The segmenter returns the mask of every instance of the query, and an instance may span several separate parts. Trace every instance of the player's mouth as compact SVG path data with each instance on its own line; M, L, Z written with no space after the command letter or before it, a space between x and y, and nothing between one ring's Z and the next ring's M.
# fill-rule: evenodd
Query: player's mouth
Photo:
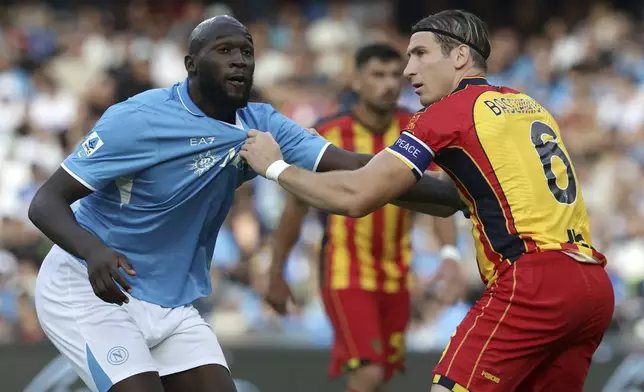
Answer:
M228 76L227 82L232 85L236 87L243 87L247 84L246 83L247 78L242 74L238 74L240 75L233 75L229 77Z
M420 95L422 87L423 87L423 83L413 83L412 86L415 90L415 93L418 95Z

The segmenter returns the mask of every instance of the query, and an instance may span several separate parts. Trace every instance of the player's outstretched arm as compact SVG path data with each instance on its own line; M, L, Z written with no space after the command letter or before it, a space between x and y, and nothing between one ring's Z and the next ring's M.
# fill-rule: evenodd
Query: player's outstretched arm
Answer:
M285 169L280 147L268 132L249 132L249 138L243 146L240 154L253 169L257 173L270 179L277 180L275 169L279 170L279 182L283 187L309 205L336 214L357 217L362 217L374 211L383 205L395 199L414 185L417 181L415 176L408 166L396 157L385 151L378 154L365 166L355 171L337 171L325 173L315 173L292 166ZM278 162L277 166L272 164Z
M276 139L286 162L314 171L323 172L338 170L356 170L366 165L373 157L372 155L356 153L337 148L312 132L301 127L272 108L270 110L265 127ZM428 176L423 176L421 180L404 194L399 196L395 204L407 209L439 216L448 216L465 208L452 181L444 181ZM252 130L248 134L253 134L258 131Z
M393 156L386 152L382 152L377 155L365 166L355 171L336 171L325 173L314 173L292 166L285 170L279 177L279 182L281 186L307 203L315 207L332 213L354 217L363 217L395 199L416 184L416 178L406 165Z
M393 203L401 207L426 214L443 217L451 216L456 212L465 208L460 198L456 187L452 181L439 179L426 172L422 179L407 191L399 196ZM318 173L339 170L356 170L366 165L373 157L372 155L356 153L344 150L330 144L321 158L317 168Z
M288 193L283 213L279 223L273 235L273 241L272 258L269 273L269 284L265 299L278 313L282 314L286 312L287 308L287 303L291 296L290 290L283 277L283 273L286 262L291 251L297 242L301 228L303 222L308 210L308 206L296 197Z

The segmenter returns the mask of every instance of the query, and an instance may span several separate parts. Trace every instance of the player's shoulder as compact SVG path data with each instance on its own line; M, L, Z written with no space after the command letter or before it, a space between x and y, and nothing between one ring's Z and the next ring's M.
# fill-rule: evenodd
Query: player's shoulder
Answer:
M166 111L166 104L172 102L172 92L171 88L160 88L145 91L131 97L126 100L111 106L104 114L102 118L107 121L134 122L145 122L146 117L149 118L153 117L157 118Z
M99 119L94 126L94 130L103 135L109 134L115 137L131 140L138 139L149 132L147 130L151 129L150 120L159 116L158 106L151 105L136 98L136 96L124 101L113 105L106 110Z
M322 117L315 123L314 128L319 132L324 132L330 129L334 128L347 129L351 129L353 124L354 120L353 116L350 110L342 110L327 116Z
M476 100L479 101L478 98L485 97L485 98L490 97L500 98L505 97L505 98L512 97L519 97L531 99L528 95L520 91L507 86L488 86L488 88L482 89L475 96Z
M111 106L106 110L96 124L114 123L125 124L139 122L144 115L144 111L141 110L143 106L140 102L135 102L130 99Z
M497 89L498 92L502 94L519 94L528 95L526 94L513 88L506 86L498 86Z
M493 114L493 117L498 117L504 114L509 114L515 116L524 114L529 115L540 114L550 117L550 113L535 99L527 94L512 88L504 86L498 86L492 91L486 92L478 97L480 98L475 102L474 113L484 113Z
M434 115L441 114L444 116L450 116L456 113L467 112L471 112L478 98L484 93L497 90L497 87L489 85L468 85L463 88L455 90L454 92L438 101L421 110L420 112Z
M416 112L409 121L411 126L417 123L430 124L434 127L458 124L463 127L471 126L474 116L474 109L477 104L478 98L483 94L490 91L495 91L497 87L485 84L480 85L470 84L466 84L457 89L449 95Z
M173 91L173 87L169 88L159 88L147 90L136 95L123 102L124 104L128 104L134 107L137 107L139 111L144 111L144 107L158 107L168 102L172 101Z

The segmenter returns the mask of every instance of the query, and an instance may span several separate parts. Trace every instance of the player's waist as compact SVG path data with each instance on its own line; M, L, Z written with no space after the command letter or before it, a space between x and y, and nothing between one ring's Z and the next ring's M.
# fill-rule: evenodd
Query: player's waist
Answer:
M411 269L409 263L405 261L379 260L352 259L340 257L326 257L322 258L320 268L322 277L328 279L343 280L350 284L379 285L384 282L388 282L403 281L409 279Z
M588 245L575 243L540 242L533 239L528 239L519 244L513 243L505 247L494 249L489 248L486 243L482 243L478 250L478 254L479 260L495 265L509 262L513 262L525 255L553 251L561 251L577 261L582 263L606 265L606 257L601 253ZM491 253L490 249L501 258L498 259L489 257Z
M583 263L605 265L607 261L604 255L593 248L581 245L568 243L555 243L553 244L543 244L537 245L536 250L538 252L559 251L567 255L577 261Z
M367 239L354 238L354 240L349 243L345 241L336 241L329 239L323 240L321 250L324 259L334 259L343 258L358 262L362 262L371 264L376 263L387 263L391 262L398 263L408 263L411 258L412 251L411 244L407 241L392 241L387 244L374 242Z
M603 262L580 252L559 249L542 249L528 253L524 253L514 261L505 260L499 264L494 269L494 274L487 279L483 279L488 287L496 280L503 277L511 271L514 265L525 267L532 264L537 265L552 263L561 263L561 261L579 263L588 265L605 266L605 258Z
M366 273L373 273L379 276L392 277L401 276L409 271L410 265L411 257L407 258L387 259L374 256L359 255L351 256L346 254L342 255L336 255L323 253L321 259L322 267L326 269L340 273L348 273L354 275L362 275Z
M510 266L514 264L525 266L532 265L548 264L551 263L555 265L564 261L566 262L598 266L603 266L603 264L596 260L577 253L558 249L552 250L543 250L538 252L528 253L524 254L512 263L506 263Z
M209 275L205 273L202 279L191 277L182 278L180 274L166 274L162 276L154 276L154 273L141 268L137 269L135 264L133 264L137 274L133 276L125 276L132 288L131 297L167 308L174 308L184 306L192 303L198 299L208 296L211 291L211 285ZM69 267L70 274L82 272L87 275L87 262L69 253L57 245L53 245L47 257L50 261L55 259ZM65 269L56 268L55 273L64 274ZM183 284L187 280L190 284Z

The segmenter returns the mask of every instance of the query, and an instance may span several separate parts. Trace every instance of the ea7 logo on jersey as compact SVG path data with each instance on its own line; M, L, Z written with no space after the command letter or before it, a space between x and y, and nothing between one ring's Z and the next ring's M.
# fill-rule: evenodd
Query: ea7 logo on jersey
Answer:
M190 138L190 145L192 146L207 145L211 145L215 142L215 137L193 137L195 138Z
M82 144L82 148L84 152L86 157L90 157L92 155L104 145L102 140L96 132L92 132L86 139Z

